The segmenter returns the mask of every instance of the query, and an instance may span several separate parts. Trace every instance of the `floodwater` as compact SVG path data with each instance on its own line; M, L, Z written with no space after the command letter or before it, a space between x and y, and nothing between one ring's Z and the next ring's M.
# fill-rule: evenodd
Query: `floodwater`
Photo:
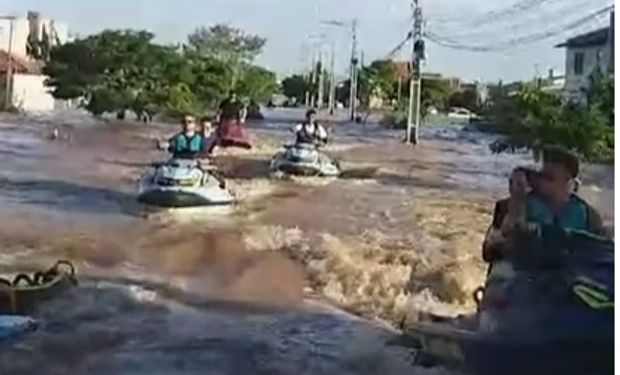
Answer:
M98 122L79 113L25 118L9 116L0 119L0 210L1 272L50 266L56 259L69 259L77 265L81 284L70 293L41 306L35 317L40 320L40 329L0 353L0 370L21 374L38 373L43 366L49 374L377 374L441 373L412 367L406 350L388 345L403 320L414 320L420 311L455 314L472 310L471 292L482 282L485 268L480 259L480 244L490 218L493 200L506 194L506 177L513 166L530 163L528 155L492 155L488 150L489 136L447 127L425 128L420 146L413 148L400 143L401 134L372 124L330 123L334 139L327 152L340 160L346 171L342 179L269 179L268 160L291 135L287 128L302 116L300 111L278 110L267 112L267 121L248 125L256 146L252 151L222 150L216 160L241 202L226 212L203 210L152 212L135 203L136 183L152 162L165 159L166 155L154 150L154 139L172 135L177 129L172 125ZM582 193L600 210L609 225L613 225L613 167L587 166ZM57 126L62 138L52 141L47 136Z

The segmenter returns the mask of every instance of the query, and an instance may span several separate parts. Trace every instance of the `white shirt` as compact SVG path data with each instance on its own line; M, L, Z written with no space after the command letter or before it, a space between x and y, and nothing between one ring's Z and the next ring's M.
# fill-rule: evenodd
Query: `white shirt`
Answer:
M328 136L327 132L324 127L319 124L316 124L312 123L310 124L299 124L294 127L294 132L297 133L301 132L305 126L306 130L309 134L313 134L319 138L319 139L324 140L328 138Z

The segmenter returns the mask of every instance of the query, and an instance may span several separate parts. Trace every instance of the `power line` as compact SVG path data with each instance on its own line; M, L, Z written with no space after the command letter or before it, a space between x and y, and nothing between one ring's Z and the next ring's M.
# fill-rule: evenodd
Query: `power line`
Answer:
M409 32L405 38L388 53L386 55L386 59L390 58L400 51L408 42L411 38L412 36L412 32Z
M516 38L511 39L501 43L482 45L469 45L445 38L428 31L425 36L431 41L439 45L450 48L478 52L488 52L499 51L520 45L527 44L546 39L561 33L577 28L598 17L611 11L615 6L611 5L569 23L563 26L552 29L545 30L533 33Z
M443 27L435 28L432 22L429 28L435 35L440 36L446 40L451 40L476 39L482 39L487 42L490 36L499 35L512 34L525 29L531 30L533 25L547 25L554 20L567 18L574 14L579 14L584 7L592 4L593 0L580 0L562 8L541 10L518 17L510 18L509 22L500 24L490 23L483 24L470 29L458 28L460 29L446 29ZM604 6L608 4L608 0L602 0L603 4L599 6ZM566 6L566 1L561 4ZM475 41L468 42L477 44Z
M439 17L433 19L439 23L443 23L455 25L470 26L479 26L483 23L491 23L499 21L509 16L513 16L521 12L535 8L550 1L556 1L554 0L521 0L512 5L505 8L492 10L473 18L473 19L462 16L443 18Z

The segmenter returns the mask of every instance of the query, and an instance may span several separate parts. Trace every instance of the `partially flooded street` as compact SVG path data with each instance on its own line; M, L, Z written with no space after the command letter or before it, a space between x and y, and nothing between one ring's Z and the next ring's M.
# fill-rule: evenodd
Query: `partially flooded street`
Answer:
M387 344L403 320L415 319L418 312L456 314L473 310L472 292L482 283L486 267L480 258L481 241L492 216L493 201L507 194L507 177L513 166L532 163L528 154L491 155L488 136L451 127L424 128L421 145L414 148L401 143L402 132L388 131L375 124L330 123L334 137L326 151L340 160L345 172L341 179L273 179L268 175L269 160L291 136L289 127L304 116L299 110L267 110L265 121L247 125L256 147L252 150L220 150L215 160L240 202L228 211L192 210L153 213L136 203L137 182L154 161L166 160L167 154L155 150L155 140L176 133L176 125L102 122L80 114L61 114L44 118L20 118L7 115L0 119L0 227L0 265L4 273L50 266L57 258L71 260L78 268L79 288L43 306L35 317L40 321L39 329L0 355L0 367L5 373L37 374L44 365L48 374L244 374L431 374L441 371L411 368L407 351ZM613 225L613 167L586 166L582 194L599 210L608 224ZM56 126L61 138L52 142L48 136Z

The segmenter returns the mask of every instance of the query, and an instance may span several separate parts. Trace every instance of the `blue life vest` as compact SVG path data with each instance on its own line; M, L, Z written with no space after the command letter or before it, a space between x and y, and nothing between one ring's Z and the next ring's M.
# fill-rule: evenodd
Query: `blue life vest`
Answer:
M204 147L203 137L198 134L189 137L182 133L172 138L170 142L170 146L169 150L173 155L174 157L181 158L192 158L203 151Z
M588 206L584 201L575 195L572 195L561 213L557 214L552 211L550 206L543 197L537 194L532 194L528 197L527 204L527 221L538 224L555 225L559 226L564 229L568 229L586 231L588 230Z

